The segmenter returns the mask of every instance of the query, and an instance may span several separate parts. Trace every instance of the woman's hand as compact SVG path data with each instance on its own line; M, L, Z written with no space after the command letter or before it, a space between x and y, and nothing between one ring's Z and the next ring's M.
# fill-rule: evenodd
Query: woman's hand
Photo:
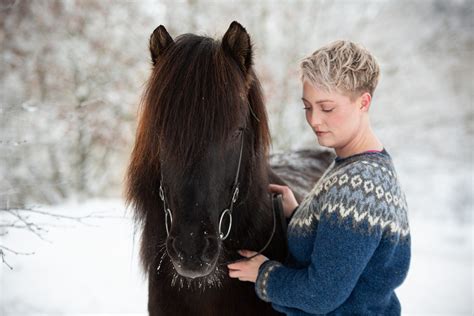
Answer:
M273 193L282 194L282 201L284 212L285 217L288 218L292 215L292 213L298 205L298 203L292 191L291 190L288 186L284 186L273 184L269 184L269 191Z
M258 255L253 258L249 260L245 260L230 264L226 265L229 269L229 276L232 278L237 278L242 281L249 281L255 283L258 275L259 267L266 261L270 259L262 255ZM249 257L257 253L253 251L247 250L239 250L238 253L245 257Z

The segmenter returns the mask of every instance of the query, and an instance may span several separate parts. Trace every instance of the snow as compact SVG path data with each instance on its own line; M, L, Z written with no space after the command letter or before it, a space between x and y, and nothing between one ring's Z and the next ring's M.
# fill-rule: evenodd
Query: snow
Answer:
M79 216L99 211L103 215L114 216L118 218L103 218L86 220L87 225L76 223L71 227L71 221L48 219L54 225L67 225L63 227L50 227L45 237L49 242L40 239L27 231L13 232L3 239L3 244L19 251L29 252L34 251L35 255L14 255L8 254L7 261L13 267L13 271L3 265L1 269L1 297L2 315L30 315L39 313L48 315L62 313L73 315L95 313L119 313L144 314L146 310L147 294L146 283L139 269L137 253L138 247L133 246L133 226L131 221L126 215L121 200L92 200L82 204L70 203L50 208L40 208L58 214L65 214Z
M68 315L101 314L146 315L147 283L140 271L137 254L138 237L134 239L134 226L120 199L96 199L81 203L71 202L53 207L37 207L53 213L79 216L99 212L101 216L111 216L111 218L97 218L85 220L85 224L51 218L40 217L43 223L52 225L44 236L45 241L26 231L13 231L2 238L2 244L24 252L34 252L33 256L7 254L7 261L14 269L1 265L0 290L1 315L48 315L63 314ZM418 216L410 218L412 238L412 261L407 279L396 292L401 302L404 315L471 315L473 294L472 235L474 225L470 222L449 221Z
M412 243L412 258L409 273L406 280L396 292L401 302L404 315L472 315L473 309L473 271L472 242L473 224L427 218L421 216L410 219Z

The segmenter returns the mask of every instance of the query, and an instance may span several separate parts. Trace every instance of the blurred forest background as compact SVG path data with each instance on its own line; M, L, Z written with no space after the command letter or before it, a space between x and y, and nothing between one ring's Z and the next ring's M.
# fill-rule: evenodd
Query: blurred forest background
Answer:
M374 96L371 112L373 128L393 158L407 197L410 215L441 220L436 225L452 221L454 234L457 226L472 222L473 205L474 73L474 2L470 0L358 0L233 1L167 0L154 1L96 0L0 0L0 244L11 228L30 229L28 222L21 224L18 210L32 210L41 205L66 205L71 200L85 203L94 198L121 199L124 175L135 136L138 102L151 69L148 40L154 28L163 23L173 37L186 33L195 33L220 39L232 21L236 20L246 27L254 43L255 68L263 85L273 141L273 153L318 146L315 136L305 123L298 66L301 59L321 46L338 39L347 39L361 44L374 54L381 67L381 79ZM463 246L459 253L465 257L459 280L465 290L472 278L472 254ZM448 251L462 240L472 251L472 235L463 230L462 235L452 239L444 249ZM433 240L428 238L419 248L432 247ZM463 309L468 299L472 303L472 283L471 294L462 298ZM20 241L10 236L11 246L18 247ZM66 215L76 208L61 207ZM22 296L25 287L18 286L18 297ZM417 301L413 301L414 308L424 306ZM12 276L6 283L18 283ZM438 234L438 226L429 232ZM426 256L426 265L434 261ZM456 282L451 289L460 288ZM426 302L437 301L427 297ZM440 275L434 267L433 274Z
M232 20L238 20L251 34L255 48L255 65L264 88L270 120L274 152L316 146L316 139L306 124L302 108L298 66L299 61L319 47L337 39L348 39L362 44L376 56L382 69L381 81L374 97L372 116L374 128L395 160L413 206L410 212L449 214L465 220L472 206L473 72L473 1L322 1L152 1L80 1L72 0L14 1L2 1L0 6L1 40L0 176L0 208L25 207L34 203L54 204L70 197L120 196L124 172L134 139L138 101L151 67L147 45L149 36L157 25L164 24L172 36L190 32L220 38Z

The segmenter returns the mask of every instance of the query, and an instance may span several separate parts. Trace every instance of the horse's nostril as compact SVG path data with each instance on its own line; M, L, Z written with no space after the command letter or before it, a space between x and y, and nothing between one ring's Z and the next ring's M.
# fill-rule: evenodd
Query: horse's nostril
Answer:
M182 251L180 249L178 239L179 238L175 237L169 236L166 242L168 253L174 257L176 257L180 259L184 258Z
M207 263L211 262L214 258L217 252L217 248L218 242L216 237L205 237L205 242L203 250L201 255L200 258L202 261Z
M207 236L205 237L206 243L206 245L217 244L218 239L216 238L218 237L212 236Z
M189 239L184 238L180 238L180 236L173 237L169 236L167 243L171 257L184 263L198 262L201 261L202 263L209 264L215 260L218 252L219 242L217 237L205 236L199 238Z
M189 256L184 251L182 243L178 238L174 238L172 242L172 245L173 249L180 260L184 259L185 256Z

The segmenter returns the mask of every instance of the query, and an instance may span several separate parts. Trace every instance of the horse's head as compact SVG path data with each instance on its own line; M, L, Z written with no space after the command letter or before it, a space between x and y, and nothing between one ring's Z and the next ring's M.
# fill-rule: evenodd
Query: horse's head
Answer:
M152 241L150 236L160 235L162 239L166 238L166 249L175 269L180 275L190 278L206 276L215 271L218 260L222 253L224 240L231 243L245 227L236 227L243 218L239 212L232 212L232 225L229 208L237 209L249 196L250 184L263 177L262 162L266 162L270 138L260 85L252 68L252 47L249 35L239 23L233 21L221 41L186 33L173 40L164 27L160 25L150 36L150 48L153 70L143 97L137 137L128 174L128 202L133 202L137 211L137 218L145 223L145 229L149 230L148 242L164 242L159 239ZM149 250L142 248L142 255L147 257Z

